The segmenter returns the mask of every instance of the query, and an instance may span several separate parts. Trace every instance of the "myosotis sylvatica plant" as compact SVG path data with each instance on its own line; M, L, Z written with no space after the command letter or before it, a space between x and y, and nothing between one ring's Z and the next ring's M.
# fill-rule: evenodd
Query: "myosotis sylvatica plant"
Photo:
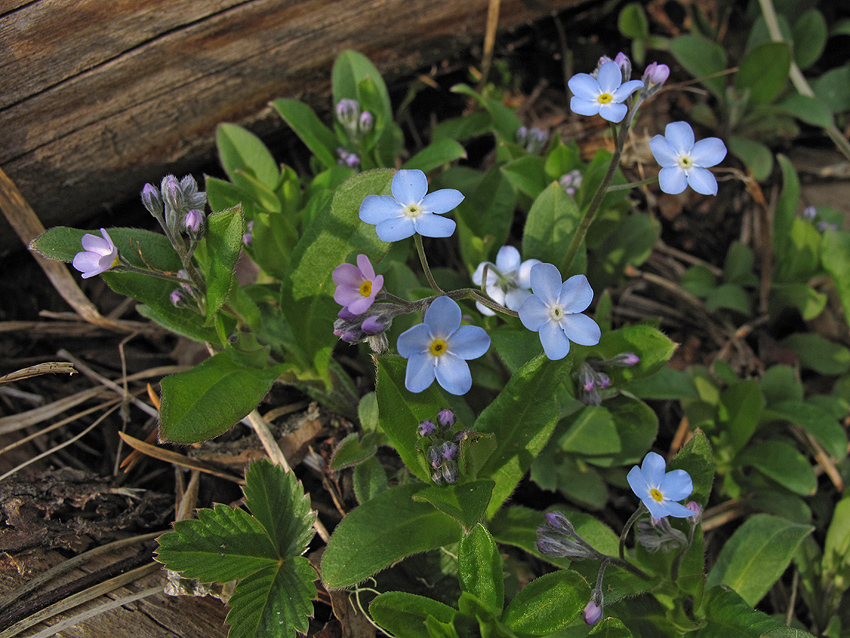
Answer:
M656 223L627 200L628 189L657 179L627 184L619 167L636 112L666 84L670 70L654 61L637 80L628 57L602 58L593 73L578 73L569 80L572 112L609 121L614 147L585 165L573 145L523 123L501 103L464 85L456 88L482 106L474 125L497 139L495 165L482 172L451 164L464 154L464 128L451 121L437 126L433 141L404 162L386 88L374 66L350 50L334 66L332 127L295 99L272 104L313 153L309 177L277 164L260 140L242 128L223 124L217 140L228 181L208 177L203 192L190 176L143 187L142 201L163 230L103 229L100 237L69 228L53 228L31 246L42 255L69 261L87 278L100 274L113 289L138 299L141 314L184 337L207 343L213 355L194 369L163 379L160 440L187 443L215 437L250 414L275 382L290 384L361 425L362 433L344 438L329 465L334 472L352 467L358 504L331 533L319 567L301 556L312 539L315 515L294 474L264 462L249 466L245 484L246 510L218 505L161 537L157 557L169 570L204 581L238 581L229 603L232 636L291 636L307 630L317 576L326 589L350 588L375 625L397 638L449 636L697 635L767 636L785 625L752 608L782 572L739 569L734 552L772 533L783 570L812 527L762 512L741 527L707 576L701 520L716 476L712 443L728 453L724 489L740 490L733 467L747 441L736 431L695 432L672 459L651 451L659 422L643 398L682 398L687 410L714 397L691 394L692 378L663 367L676 347L651 320L612 329L607 288L647 258L657 235ZM719 188L711 169L724 159L727 148L717 136L697 139L689 122L672 122L650 141L661 192L715 195ZM634 513L618 531L579 509L557 507L542 513L508 501L528 471L536 484L598 510L607 500L606 483L633 490ZM447 562L434 573L455 583L437 590L392 588L405 580L403 558L438 549ZM509 577L518 547L542 573L519 589ZM234 279L236 260L245 251L261 269L257 283L241 286ZM393 448L403 464L391 475L374 454L381 445ZM752 386L731 384L726 410L744 403ZM374 390L362 396L355 369L375 371ZM451 272L442 246L457 246L464 271ZM776 419L804 410L774 401ZM571 487L578 479L603 490L601 505L591 490ZM825 425L818 433L838 449L837 435ZM514 225L523 225L522 238L509 235Z

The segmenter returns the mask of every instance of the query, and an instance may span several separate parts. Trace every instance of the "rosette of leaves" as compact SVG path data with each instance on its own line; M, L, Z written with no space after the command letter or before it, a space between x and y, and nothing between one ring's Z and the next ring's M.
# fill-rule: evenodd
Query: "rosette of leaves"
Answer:
M197 519L175 522L173 531L160 536L156 559L169 569L204 582L238 582L228 604L231 608L226 619L231 626L229 638L267 637L282 638L307 632L315 590L314 581L316 572L302 555L313 535L314 512L310 512L309 499L294 474L266 461L252 463L246 474L245 499L249 511L218 504L212 509L199 509Z

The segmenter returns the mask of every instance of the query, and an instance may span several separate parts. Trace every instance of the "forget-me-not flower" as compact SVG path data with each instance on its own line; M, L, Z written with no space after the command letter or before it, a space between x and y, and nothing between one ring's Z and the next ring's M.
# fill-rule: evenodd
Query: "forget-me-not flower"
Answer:
M81 244L85 251L76 254L72 262L73 267L82 273L82 278L89 278L107 271L119 263L119 253L106 230L101 228L102 238L91 234L86 234L82 237Z
M541 262L536 259L522 261L519 250L512 246L504 246L498 250L495 265L491 262L481 262L472 275L472 280L476 285L481 286L483 281L485 267L487 267L487 274L484 291L493 301L512 310L517 310L521 304L531 293L530 273L533 266ZM476 306L481 313L491 317L495 314L492 310L477 301Z
M538 332L546 356L552 360L563 359L569 353L571 341L584 346L597 345L601 336L601 330L594 320L581 313L589 307L593 297L593 291L584 275L575 275L562 283L560 272L553 264L542 263L534 266L531 271L531 285L533 293L524 300L518 310L520 320L527 329Z
M376 231L381 241L392 242L410 237L415 233L430 237L448 237L453 233L456 226L455 221L439 216L457 207L465 198L457 189L443 189L428 193L428 181L423 171L416 169L398 171L393 178L391 186L392 197L384 195L368 195L362 202L359 212L360 219L367 223L376 225Z
M581 115L591 116L598 114L606 120L615 123L622 121L628 111L628 107L623 102L635 91L644 86L643 82L639 80L632 80L624 82L621 67L614 60L602 64L598 71L598 77L583 73L576 74L567 83L574 95L571 99L570 106L572 111Z
M680 194L689 184L694 191L704 195L716 195L718 188L716 178L707 168L715 166L725 158L727 150L720 138L712 137L695 142L693 129L686 121L669 123L666 127L664 135L655 135L650 142L651 152L662 168L659 174L659 184L662 191L669 194Z
M398 354L408 359L405 381L405 388L414 393L422 392L431 385L435 378L441 387L451 394L462 395L469 391L472 381L467 361L482 356L490 347L490 338L482 328L475 326L461 326L462 313L458 304L447 296L440 296L431 303L424 317L424 322L411 328L400 335L397 344Z
M332 276L333 280L337 285L333 299L353 315L360 315L371 307L378 293L382 288L384 280L383 275L376 275L373 266L366 255L360 254L357 258L357 265L343 263L334 270Z
M653 518L658 519L668 516L679 518L687 518L695 515L695 511L677 502L689 496L693 490L693 484L690 475L684 470L674 470L666 473L666 463L663 457L654 452L649 452L644 459L640 467L634 466L627 475L627 480L634 493L645 505Z

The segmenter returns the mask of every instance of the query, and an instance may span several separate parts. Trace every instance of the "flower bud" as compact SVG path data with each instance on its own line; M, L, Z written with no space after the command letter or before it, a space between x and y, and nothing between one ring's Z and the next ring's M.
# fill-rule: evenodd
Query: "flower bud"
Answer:
M196 236L200 234L204 228L206 219L203 212L196 209L192 209L187 212L183 222L184 227L187 233L192 236Z
M359 122L359 129L361 134L365 134L372 130L374 123L374 119L372 115L369 111L365 111L360 115Z
M360 106L357 100L351 99L341 99L336 106L336 114L338 119L344 126L349 127L356 124L360 113Z
M377 315L371 315L362 321L361 328L364 333L368 335L374 335L384 331L386 327Z
M175 307L180 308L184 306L186 302L185 294L180 290L176 289L170 293L170 299L172 303Z
M807 206L803 211L802 215L805 220L812 221L814 220L817 214L817 209L813 206Z
M591 600L587 605L583 611L582 614L584 620L587 625L592 626L598 623L602 619L603 611L601 607Z
M689 501L686 505L687 508L694 512L694 516L690 517L689 519L692 523L697 524L701 519L702 513L703 511L700 505L694 501Z
M528 130L526 126L522 126L517 130L516 137L516 142L521 146L525 146L528 138Z
M568 554L566 547L561 543L554 539L548 538L539 538L536 543L537 548L540 553L555 558L565 558Z
M596 375L596 382L600 389L604 389L608 388L611 384L611 380L607 375L599 371Z
M242 240L244 245L250 247L252 246L252 233L254 221L250 221L247 225L247 232L243 236Z
M142 203L147 210L156 218L161 218L163 211L163 204L161 199L159 190L154 185L147 183L143 188L141 194Z
M418 430L419 436L425 437L429 437L436 433L437 429L433 421L429 420L424 420L419 423Z
M565 535L571 536L575 535L575 529L568 519L560 512L550 512L545 515L547 525L553 530Z
M644 82L647 86L654 85L663 85L669 77L670 73L670 69L667 65L654 62L646 67L643 77Z
M441 455L444 460L451 460L456 458L458 454L459 449L456 443L448 441L442 444L441 449Z
M177 213L183 209L184 203L183 192L177 178L173 175L168 175L162 179L161 188L161 195L166 207L171 209L172 213Z
M630 367L639 363L640 359L636 354L629 352L625 352L618 355L604 363L620 367Z
M442 467L442 479L449 484L454 484L459 477L459 471L457 463L453 460L449 460L444 463Z
M442 408L438 413L438 421L440 425L446 428L450 428L455 425L456 419L456 415L451 409L447 408Z
M631 62L628 56L622 52L620 52L615 56L614 60L622 70L623 83L629 81L631 77L632 67Z
M442 463L441 445L437 444L428 448L427 453L428 461L432 468L438 468Z

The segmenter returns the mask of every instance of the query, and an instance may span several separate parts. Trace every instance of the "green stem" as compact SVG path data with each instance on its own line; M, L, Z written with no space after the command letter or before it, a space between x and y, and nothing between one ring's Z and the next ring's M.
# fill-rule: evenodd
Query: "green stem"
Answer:
M628 190L633 188L650 184L654 183L658 181L658 177L652 177L654 178L649 178L636 182L627 183L627 184L609 186L606 192L610 192L624 190Z
M625 540L631 528L640 516L647 511L642 501L638 508L631 516L626 523L620 535L619 552L619 556L620 560L625 560Z
M149 276L166 280L178 284L184 284L193 285L193 282L189 280L169 274L156 271L139 268L132 265L122 258L120 270L116 270L116 272L132 272Z
M427 261L421 236L417 232L414 236L414 241L418 255L426 277L432 289L441 295L447 294L439 287L434 279Z

